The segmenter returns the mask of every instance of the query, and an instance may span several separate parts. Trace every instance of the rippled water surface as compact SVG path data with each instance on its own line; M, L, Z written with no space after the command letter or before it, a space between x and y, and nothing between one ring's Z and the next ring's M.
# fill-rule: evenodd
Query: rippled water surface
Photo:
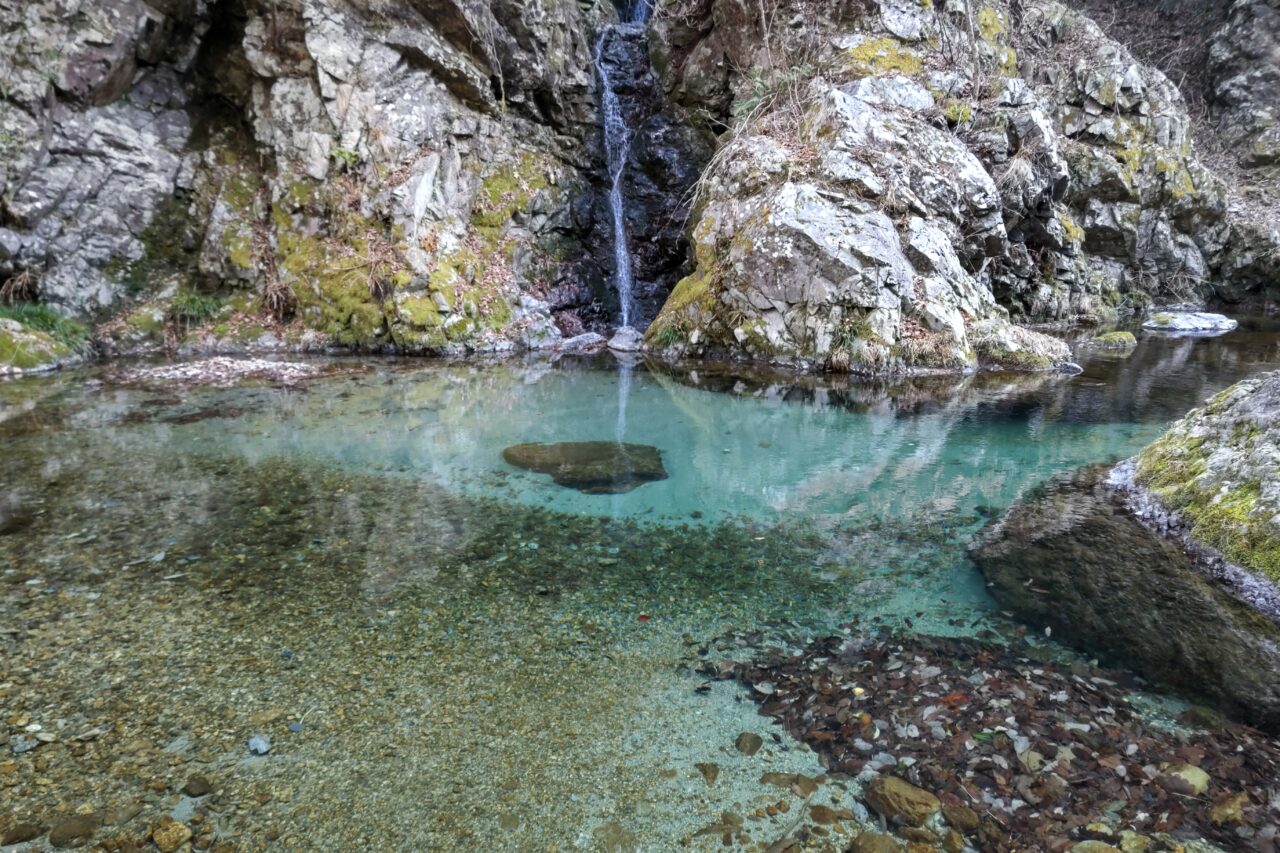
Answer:
M248 849L655 850L720 848L719 834L695 835L724 812L747 813L791 796L757 781L763 771L822 773L811 752L772 732L737 689L693 674L704 659L734 653L729 631L796 637L858 618L964 635L1007 630L963 550L967 537L1030 486L1064 469L1133 453L1194 405L1239 378L1280 365L1275 326L1247 321L1239 332L1214 340L1145 339L1131 355L1079 351L1084 375L923 380L884 386L757 374L704 364L680 370L600 359L466 364L346 361L351 372L292 388L164 389L120 386L103 370L0 383L0 480L11 520L0 540L0 703L10 750L39 728L55 737L0 764L5 807L46 821L77 810L117 811L100 836L127 835L159 815L196 816L197 837ZM618 440L659 448L668 477L621 494L585 494L502 462L502 450L514 443ZM746 825L747 845L773 841L794 821L786 813ZM767 746L750 758L732 746L739 731L760 732ZM209 777L214 793L194 801L179 791L193 773ZM269 756L251 757L245 743L259 733L273 743ZM848 794L832 779L814 800L839 802ZM719 767L712 786L695 763Z

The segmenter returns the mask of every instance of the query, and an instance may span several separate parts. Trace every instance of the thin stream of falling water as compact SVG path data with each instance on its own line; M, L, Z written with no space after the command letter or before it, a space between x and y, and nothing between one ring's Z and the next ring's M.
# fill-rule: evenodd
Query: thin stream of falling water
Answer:
M623 203L623 176L631 141L631 132L622 113L621 106L604 60L605 43L614 29L607 26L601 34L596 47L595 62L602 84L602 117L607 168L610 180L609 202L613 223L615 269L615 282L621 307L621 322L624 327L630 326L632 294L632 270Z

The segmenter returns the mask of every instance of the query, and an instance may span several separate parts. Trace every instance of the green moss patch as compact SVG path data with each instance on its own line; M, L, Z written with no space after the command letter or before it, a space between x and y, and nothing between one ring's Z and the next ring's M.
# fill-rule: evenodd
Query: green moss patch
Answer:
M1210 440L1194 434L1187 424L1218 416L1233 399L1228 390L1141 452L1138 460L1137 481L1150 490L1169 508L1177 512L1186 523L1193 538L1217 549L1230 561L1280 582L1280 539L1271 520L1276 511L1261 504L1261 481L1254 478L1232 483L1214 475L1210 462L1211 454L1247 453L1251 442L1258 440L1258 430L1237 423L1228 436L1225 431Z
M1114 331L1096 336L1091 342L1093 346L1106 349L1127 349L1137 346L1136 336L1132 332L1124 331Z

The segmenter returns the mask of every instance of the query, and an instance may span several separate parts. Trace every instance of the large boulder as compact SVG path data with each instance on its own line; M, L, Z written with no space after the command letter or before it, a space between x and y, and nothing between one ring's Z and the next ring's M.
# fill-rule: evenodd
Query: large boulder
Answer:
M1280 626L1203 571L1203 566L1177 543L1146 526L1130 507L1131 496L1125 488L1109 481L1109 466L1094 466L1058 478L1034 490L977 539L971 553L1000 604L1036 627L1050 627L1054 637L1175 688L1271 731L1280 731Z
M1161 529L1183 535L1194 545L1212 550L1258 579L1258 595L1280 601L1272 585L1280 583L1280 371L1236 384L1191 413L1138 455L1133 478L1138 488L1160 509ZM1280 619L1280 605L1275 605L1273 615Z
M1239 383L1190 413L1133 459L1108 472L1105 465L1085 469L1042 486L981 535L972 552L998 600L1022 617L1053 628L1055 636L1132 666L1150 677L1212 700L1229 711L1272 730L1280 730L1280 375L1280 371Z

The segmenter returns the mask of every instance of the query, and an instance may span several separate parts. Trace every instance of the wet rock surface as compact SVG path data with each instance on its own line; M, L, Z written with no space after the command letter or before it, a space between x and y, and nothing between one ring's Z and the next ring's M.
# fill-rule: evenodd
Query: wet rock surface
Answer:
M738 678L755 688L761 711L820 752L828 769L863 781L862 798L900 830L894 835L865 833L850 850L900 850L926 839L930 849L970 848L986 851L1124 849L1179 852L1201 838L1227 849L1275 849L1280 823L1280 809L1267 793L1280 767L1280 747L1246 726L1227 724L1210 731L1155 726L1114 672L1058 661L1046 650L1027 645L1008 647L965 641L870 634L853 625L846 634L812 641L796 650L767 650L750 662L707 666L713 675Z
M1051 627L1053 636L1213 703L1241 719L1280 732L1280 627L1205 574L1182 548L1145 527L1129 509L1126 494L1108 483L1109 466L1092 466L1039 487L980 536L971 552L998 601L1036 628Z
M628 492L649 482L666 479L668 475L663 465L660 450L653 446L603 441L544 444L523 444L506 448L502 454L503 460L516 467L550 475L557 484L591 494L614 494Z
M1220 334L1236 329L1238 322L1220 314L1189 311L1156 311L1142 324L1145 330L1171 334Z

